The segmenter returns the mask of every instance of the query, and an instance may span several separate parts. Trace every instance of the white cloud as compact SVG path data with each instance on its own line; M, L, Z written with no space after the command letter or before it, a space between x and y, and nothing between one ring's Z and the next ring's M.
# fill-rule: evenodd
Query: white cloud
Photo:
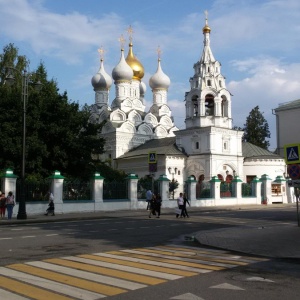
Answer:
M161 18L160 10L168 11L171 1L154 1L150 4L137 7L134 12L128 6L124 7L123 1L103 2L90 0L89 5L84 5L78 0L59 5L67 8L54 10L56 4L50 0L0 0L0 31L1 43L12 42L26 50L24 54L43 60L47 69L51 70L50 77L55 77L63 90L67 90L71 98L85 102L94 102L94 94L89 80L98 71L99 61L97 50L102 44L107 51L105 58L106 70L109 74L120 58L118 38L122 32L127 39L126 28L132 24L134 31L134 50L140 60L144 65L146 73L144 81L147 85L146 99L148 107L153 99L148 83L150 76L154 74L157 65L156 50L159 44L163 52L162 59L163 70L171 79L168 100L177 126L183 129L185 116L184 95L189 89L189 77L193 75L193 65L200 57L203 45L204 10L209 9L208 23L211 28L211 47L216 59L222 63L222 72L227 78L227 86L232 95L232 108L234 123L242 127L251 109L259 105L272 129L272 140L275 139L275 118L272 114L272 109L277 107L279 103L300 98L299 81L300 62L299 58L300 48L300 0L249 0L245 1L227 0L215 0L208 3L197 4L189 0L190 10L186 9L186 3L182 1L183 14L176 12L176 20L172 13ZM176 8L180 8L180 3L176 1ZM112 86L111 99L114 93Z
M247 117L252 109L258 105L261 112L263 112L266 119L270 127L272 143L272 147L276 148L275 137L276 131L275 124L276 120L274 115L272 115L272 109L277 108L279 103L281 103L298 99L300 94L300 63L287 64L277 59L271 58L251 58L244 61L233 61L232 65L238 69L251 75L240 80L232 81L228 82L227 87L234 96L232 98L232 106L233 110L234 124L240 126L244 125Z

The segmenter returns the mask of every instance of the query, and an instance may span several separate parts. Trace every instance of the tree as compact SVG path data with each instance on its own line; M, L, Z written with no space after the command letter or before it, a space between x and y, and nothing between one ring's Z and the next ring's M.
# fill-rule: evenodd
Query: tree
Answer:
M175 190L178 188L179 184L179 182L173 178L169 183L169 192L173 194L172 195L173 199L174 199Z
M44 178L48 176L55 170L60 170L64 176L87 178L95 172L100 162L99 154L103 153L105 140L98 136L103 124L94 124L89 121L90 114L87 106L80 107L78 103L69 101L66 92L60 94L55 80L47 80L47 73L44 65L41 62L36 71L32 73L32 81L40 80L43 85L41 92L35 92L33 88L29 85L29 96L27 105L26 120L26 175ZM22 133L22 123L23 105L21 97L21 89L22 83L20 74L28 64L26 57L18 55L18 50L12 43L2 49L4 54L0 54L0 72L1 76L0 91L0 169L12 168L17 175L21 173ZM6 66L10 66L20 71L13 74L16 80L13 86L5 85L5 79L8 74Z
M251 143L264 149L268 149L269 145L270 147L270 142L265 139L270 137L269 125L263 115L264 114L259 111L259 106L257 106L253 109L252 109L248 116L246 120L246 124L244 124L244 130L243 141Z

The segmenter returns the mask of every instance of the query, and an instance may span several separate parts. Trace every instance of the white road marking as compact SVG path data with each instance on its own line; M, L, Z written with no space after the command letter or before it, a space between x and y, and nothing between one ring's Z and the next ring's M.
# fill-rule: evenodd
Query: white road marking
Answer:
M30 262L26 263L26 264L37 267L52 271L61 273L66 275L75 276L84 279L93 281L110 285L115 286L126 289L134 290L146 287L146 285L129 281L101 275L85 271L82 271L71 268L53 264L44 262L37 261L35 262Z
M224 284L221 284L214 286L209 287L209 288L220 289L238 290L244 290L244 289L237 286L226 283L222 283Z
M196 268L180 265L176 265L168 263L164 263L162 262L144 259L129 257L109 254L107 253L94 253L94 255L112 258L115 259L128 261L140 263L157 266L170 268L174 269L178 269L182 270L195 272L200 273L207 273L212 271L210 270Z
M42 277L35 276L18 271L13 270L8 268L0 267L0 274L11 277L12 278L18 280L37 286L53 291L67 295L75 298L89 300L94 300L106 297L106 296L101 294L95 293L82 289L72 286L70 289L70 286L57 282L42 278ZM2 298L3 296L1 292L1 299L12 299L17 300L19 298L11 297L7 297ZM19 299L28 299L23 297Z

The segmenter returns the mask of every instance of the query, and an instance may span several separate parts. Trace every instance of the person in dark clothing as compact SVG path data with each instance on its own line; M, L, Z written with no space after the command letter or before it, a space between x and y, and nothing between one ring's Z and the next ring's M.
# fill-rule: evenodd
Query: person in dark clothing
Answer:
M153 193L151 200L149 202L149 217L150 219L152 214L155 215L156 215L156 198L154 194Z
M185 217L189 218L189 217L186 207L187 203L190 207L190 204L187 198L185 192L183 195L183 205L181 213L181 218L182 216Z
M47 216L48 214L52 214L52 216L55 216L54 210L55 210L54 202L53 199L50 199L47 210L46 211L45 215Z
M155 210L157 213L157 218L160 218L161 211L161 207L162 201L160 194L159 193L156 195L155 202Z

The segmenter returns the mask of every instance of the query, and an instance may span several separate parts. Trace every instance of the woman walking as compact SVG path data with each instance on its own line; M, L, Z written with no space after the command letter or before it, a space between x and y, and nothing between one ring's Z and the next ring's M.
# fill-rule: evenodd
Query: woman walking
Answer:
M13 193L10 191L8 194L7 198L6 199L6 205L8 217L8 219L11 219L12 218L13 208L15 206L15 202Z

